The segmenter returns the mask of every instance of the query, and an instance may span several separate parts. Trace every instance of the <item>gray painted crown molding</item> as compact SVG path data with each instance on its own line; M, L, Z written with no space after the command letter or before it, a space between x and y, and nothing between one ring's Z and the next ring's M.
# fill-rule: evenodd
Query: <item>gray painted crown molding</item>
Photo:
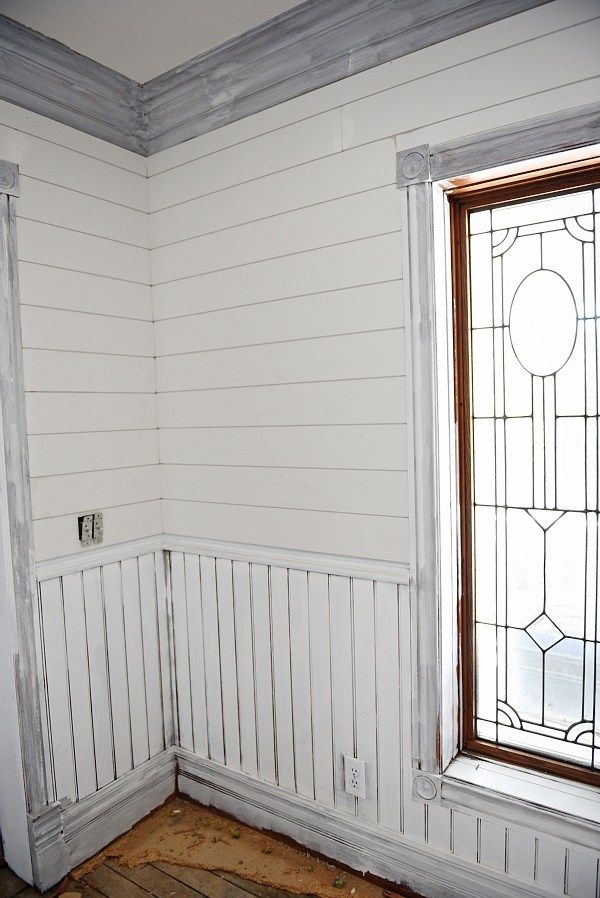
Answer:
M293 9L141 85L47 37L0 15L0 98L143 155L149 155L367 69L549 2L551 0L308 0Z

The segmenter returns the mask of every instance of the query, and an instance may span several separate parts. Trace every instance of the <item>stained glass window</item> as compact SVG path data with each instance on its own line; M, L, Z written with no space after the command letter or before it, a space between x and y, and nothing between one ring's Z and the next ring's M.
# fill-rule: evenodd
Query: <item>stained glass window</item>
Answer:
M470 539L471 636L474 653L472 676L473 737L482 742L553 758L600 772L600 543L599 520L600 480L600 197L596 183L547 195L468 208L463 219L468 275L465 281L465 338L468 408Z

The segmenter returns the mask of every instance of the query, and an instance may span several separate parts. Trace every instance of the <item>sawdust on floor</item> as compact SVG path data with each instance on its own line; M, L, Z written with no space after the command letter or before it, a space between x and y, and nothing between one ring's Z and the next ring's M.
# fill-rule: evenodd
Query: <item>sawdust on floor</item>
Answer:
M399 894L385 890L359 875L352 874L264 832L239 823L213 809L201 806L177 796L170 800L93 858L70 873L73 879L79 880L111 858L123 866L130 867L153 862L164 862L197 868L232 873L257 883L291 893L316 895L320 898L392 898Z

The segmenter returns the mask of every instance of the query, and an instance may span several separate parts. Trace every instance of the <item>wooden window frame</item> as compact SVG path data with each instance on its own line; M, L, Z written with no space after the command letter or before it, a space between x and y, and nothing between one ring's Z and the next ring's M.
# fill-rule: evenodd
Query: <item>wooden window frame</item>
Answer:
M459 519L459 585L458 620L460 677L459 742L462 752L479 757L489 758L594 786L600 785L600 771L555 758L549 755L489 742L477 737L475 723L475 694L476 688L475 659L472 527L472 475L470 331L469 312L470 304L468 222L469 213L474 210L556 194L600 184L600 162L593 160L485 183L465 186L448 191L449 208L454 360L455 413L457 429L457 511Z

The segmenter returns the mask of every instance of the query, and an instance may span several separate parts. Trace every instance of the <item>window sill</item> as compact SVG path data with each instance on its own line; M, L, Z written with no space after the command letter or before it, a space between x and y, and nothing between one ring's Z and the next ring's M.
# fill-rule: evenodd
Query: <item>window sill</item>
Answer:
M537 831L597 850L600 843L600 791L594 787L515 767L495 761L460 755L449 764L441 778L440 804L460 810L465 809L502 818L520 826L530 826Z

